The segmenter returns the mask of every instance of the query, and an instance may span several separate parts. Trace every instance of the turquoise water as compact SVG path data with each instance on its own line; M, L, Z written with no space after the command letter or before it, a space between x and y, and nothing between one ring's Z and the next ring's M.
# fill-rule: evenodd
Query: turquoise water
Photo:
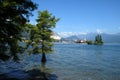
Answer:
M101 45L95 45L79 44L75 44L71 43L67 44L59 43L55 43L54 48L53 46L54 50L53 54L47 54L47 60L46 66L42 67L40 61L41 57L40 56L42 55L30 55L29 57L25 56L24 55L24 59L21 60L21 64L15 63L8 63L8 66L6 67L10 68L9 71L7 69L7 73L8 72L12 71L14 69L29 70L34 68L38 68L42 70L43 71L47 72L51 74L55 74L57 78L52 80L120 80L120 44L106 44L99 46ZM0 72L5 72L5 68L6 63L2 63L0 67L1 67ZM4 69L2 69L3 67Z

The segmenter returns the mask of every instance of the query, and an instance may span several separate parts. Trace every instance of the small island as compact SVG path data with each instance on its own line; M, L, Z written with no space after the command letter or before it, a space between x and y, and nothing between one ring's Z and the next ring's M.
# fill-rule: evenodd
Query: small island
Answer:
M95 41L91 41L91 40L86 41L87 44L90 45L102 45L103 43L102 37L99 33L96 37L95 35Z

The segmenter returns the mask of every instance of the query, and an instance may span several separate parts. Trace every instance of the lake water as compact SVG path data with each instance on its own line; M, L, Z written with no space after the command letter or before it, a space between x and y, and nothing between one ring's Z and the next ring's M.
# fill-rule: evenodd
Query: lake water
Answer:
M120 80L120 44L112 44L96 45L78 44L69 43L67 44L59 43L55 43L54 48L54 52L51 54L47 54L47 60L46 66L42 67L40 61L41 57L40 56L42 55L30 55L29 57L25 56L24 55L24 59L22 59L20 64L18 63L9 62L7 63L1 63L0 69L0 73L10 72L14 69L15 70L21 69L22 70L28 70L36 68L41 69L41 70L51 74L55 74L55 77L57 77L52 79L55 80ZM6 68L9 68L9 70L6 70ZM22 75L18 75L18 77L20 76L24 76Z

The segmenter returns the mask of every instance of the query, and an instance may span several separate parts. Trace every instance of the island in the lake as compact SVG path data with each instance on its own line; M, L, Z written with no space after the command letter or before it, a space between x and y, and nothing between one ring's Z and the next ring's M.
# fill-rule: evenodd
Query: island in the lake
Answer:
M102 36L101 35L97 35L95 38L95 41L90 41L90 40L85 42L88 44L89 45L95 44L93 45L102 45L103 43Z

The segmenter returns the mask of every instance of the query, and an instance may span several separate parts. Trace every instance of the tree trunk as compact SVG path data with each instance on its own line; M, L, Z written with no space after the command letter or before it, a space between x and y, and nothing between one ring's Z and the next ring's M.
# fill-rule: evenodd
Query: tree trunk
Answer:
M46 63L46 57L44 49L45 44L44 46L44 39L42 42L42 57L41 61L42 63Z
M45 52L42 53L42 57L41 61L42 63L46 63L46 57Z

